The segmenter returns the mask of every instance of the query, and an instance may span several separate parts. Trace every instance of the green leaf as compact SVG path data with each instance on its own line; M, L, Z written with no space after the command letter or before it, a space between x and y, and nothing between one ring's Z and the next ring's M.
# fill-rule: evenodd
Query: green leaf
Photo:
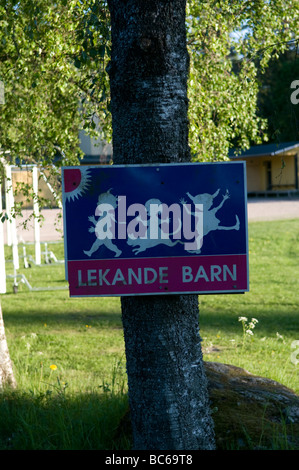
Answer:
M79 58L76 58L74 62L75 67L79 69L81 68L81 62Z

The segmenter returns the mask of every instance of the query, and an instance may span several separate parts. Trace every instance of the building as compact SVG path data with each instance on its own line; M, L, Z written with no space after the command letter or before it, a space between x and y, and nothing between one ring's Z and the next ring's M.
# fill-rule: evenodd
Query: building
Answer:
M254 146L238 155L232 151L229 156L232 161L241 160L246 161L247 177L247 186L248 196L279 196L283 195L288 196L299 195L299 142L289 142L287 143L260 145Z

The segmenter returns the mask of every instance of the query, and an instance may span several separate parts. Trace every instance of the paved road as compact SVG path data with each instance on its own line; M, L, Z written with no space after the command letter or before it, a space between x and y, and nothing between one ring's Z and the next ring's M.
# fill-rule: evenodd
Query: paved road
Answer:
M248 221L258 221L279 220L297 218L299 218L299 198L294 199L250 199L248 203Z
M299 218L299 198L297 199L250 199L248 203L248 221L254 221L281 220L286 219ZM41 229L41 241L53 241L62 240L63 227L62 218L59 219L58 216L62 211L54 209L52 210L43 210L42 213L45 219ZM34 237L33 221L29 222L27 231L22 227L18 220L18 235L19 241L32 242ZM22 220L26 220L30 213L30 211L26 209ZM4 239L6 244L7 236L5 226L4 229Z
M62 215L62 211L58 209L46 209L40 212L44 218L44 220L41 225L40 232L40 238L42 242L58 241L62 239L63 229L63 225L62 218L58 215ZM23 218L17 218L17 234L19 242L30 242L34 241L34 225L33 218L29 220L26 230L23 225L24 221L28 220L29 217L32 212L31 210L23 210ZM6 221L4 227L4 243L7 243L7 236Z

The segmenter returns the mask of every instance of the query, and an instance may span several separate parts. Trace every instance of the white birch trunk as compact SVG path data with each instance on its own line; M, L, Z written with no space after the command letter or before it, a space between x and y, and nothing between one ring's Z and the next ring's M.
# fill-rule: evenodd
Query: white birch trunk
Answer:
M3 318L1 306L0 304L0 390L6 386L10 386L15 389L16 385L16 382L14 377L12 365L10 357L7 343L6 338Z
M113 164L136 164L186 162L191 158L188 142L188 114L187 84L189 59L186 44L185 14L186 0L108 0L111 17L112 51L108 71L110 79L113 138ZM126 352L129 394L134 446L134 450L183 450L214 449L214 431L210 411L206 377L203 365L198 319L199 315L197 295L176 295L168 296L151 296L122 297L122 315Z
M4 224L0 219L0 294L2 294L6 293L6 267L5 259L4 238ZM1 183L0 186L0 217L1 219L3 214L2 211L2 192Z

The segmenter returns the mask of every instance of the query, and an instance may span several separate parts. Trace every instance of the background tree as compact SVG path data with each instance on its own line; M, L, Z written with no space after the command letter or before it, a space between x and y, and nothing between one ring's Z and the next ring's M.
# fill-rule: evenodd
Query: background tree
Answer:
M110 56L111 45L110 30L110 14L106 0L59 0L55 2L2 0L0 4L0 79L4 80L6 89L6 104L1 108L0 127L0 138L1 148L10 151L13 157L17 156L51 165L54 156L59 156L62 163L77 162L81 154L79 145L78 130L82 128L91 133L96 131L93 118L96 114L100 118L101 130L107 140L111 141L112 130L111 123L109 78L106 69ZM267 138L267 119L258 112L257 97L259 88L258 73L265 71L270 60L288 49L287 43L298 36L299 4L291 0L246 0L242 2L210 0L206 1L188 0L186 6L186 21L187 45L190 58L190 69L188 85L189 111L189 140L193 160L212 160L226 159L230 147L246 148Z
M8 385L15 388L16 384L13 371L12 364L10 358L6 337L5 333L4 322L2 313L1 304L0 305L0 391L4 387ZM0 263L5 263L5 258L3 242L3 231L0 225ZM1 82L0 99L0 106L5 102L5 92L3 84ZM0 211L2 216L2 200L0 199ZM3 291L3 283L1 283L0 290L1 294ZM0 198L2 192L0 183Z
M105 91L108 77L104 71L106 56L105 44L109 23L106 18L107 10L103 9L101 1L65 1L52 2L25 0L21 2L13 0L3 0L0 5L0 77L5 83L6 104L1 107L0 128L0 145L3 150L9 151L9 158L12 163L37 163L50 171L51 184L57 190L57 175L53 163L58 167L62 165L77 164L82 154L80 149L79 134L81 128L94 135L96 131L94 119L95 114L101 116L102 109L107 108ZM23 188L28 192L29 188Z
M258 113L260 117L267 120L268 124L268 138L270 143L289 142L299 140L299 106L291 102L291 94L294 90L290 87L292 82L299 79L299 66L298 43L295 42L291 47L277 58L271 59L269 66L265 72L260 78L260 84L258 96Z
M293 40L298 34L299 4L293 0L281 1L254 0L238 2L229 0L197 2L192 0L187 2L187 23L188 45L191 60L188 93L190 104L189 110L190 128L190 142L193 159L201 161L227 159L229 149L233 147L245 149L254 144L258 144L268 139L267 121L268 115L259 113L257 98L261 79L268 66L270 59L277 58L280 53L288 49L288 42Z

